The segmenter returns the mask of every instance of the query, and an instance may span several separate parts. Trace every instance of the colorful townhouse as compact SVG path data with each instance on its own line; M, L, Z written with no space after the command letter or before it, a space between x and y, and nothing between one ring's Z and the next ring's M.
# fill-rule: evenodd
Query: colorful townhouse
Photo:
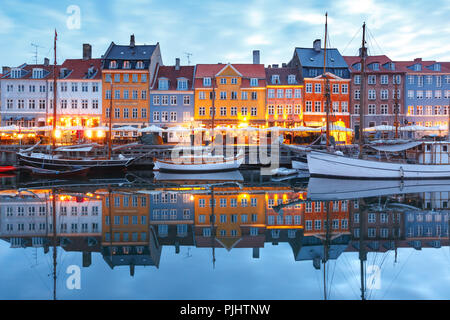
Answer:
M420 57L411 61L399 61L395 63L406 75L404 91L405 97L404 111L406 115L406 123L413 125L418 125L427 127L440 126L447 128L448 124L448 108L450 101L450 68L442 63L434 61L423 61Z
M365 74L365 93L364 128L373 127L383 125L395 126L396 114L396 103L398 106L397 120L401 126L404 119L404 88L405 84L404 77L405 73L402 68L385 55L371 56L366 57ZM345 56L344 58L350 68L352 80L351 85L350 103L351 117L351 127L355 132L355 137L359 138L360 118L361 92L361 58L358 56Z
M57 85L58 90L57 95L57 124L66 127L77 127L90 128L100 126L102 111L102 87L101 64L101 59L92 59L92 47L88 44L83 44L83 55L82 59L68 59L64 61L59 70ZM50 124L53 118L53 95L49 99L49 110L48 123ZM49 79L49 87L53 88L53 83Z
M270 65L265 69L266 73L267 93L267 103L266 114L267 126L295 127L303 125L303 102L302 98L304 94L303 80L299 68L290 68L283 64L282 68L274 64L275 65Z
M195 87L195 109L194 120L200 122L207 128L211 128L212 124L212 120L213 90L215 93L214 105L215 111L214 122L215 126L229 126L234 128L243 126L264 127L266 124L266 77L264 65L258 62L254 64L198 64L196 67L194 89Z
M1 79L1 100L2 126L15 125L22 127L26 127L45 126L47 122L47 116L50 100L53 94L50 90L53 86L49 84L53 82L53 67L46 58L43 64L23 64L17 67L13 67L4 74ZM57 66L57 73L60 67Z
M304 102L303 121L305 126L318 128L326 125L326 104L325 91L328 84L330 91L330 100L331 104L330 113L330 122L343 127L350 128L350 108L349 110L350 97L349 93L350 87L350 71L346 62L338 50L339 49L330 48L326 50L326 60L325 77L324 74L325 51L321 46L321 40L315 40L313 44L313 48L295 48L293 57L287 65L290 67L299 69L304 80L305 93L303 98Z
M150 88L150 123L165 129L170 127L181 126L191 128L194 124L194 80L195 66L180 66L180 59L177 57L175 66L163 66L157 65L156 74ZM177 141L176 132L162 133L168 134L167 141Z
M105 125L109 124L110 114L110 109L112 104L112 119L113 127L128 126L139 128L147 126L149 122L149 88L155 76L156 69L158 65L162 65L162 61L159 44L153 45L136 45L134 35L131 35L129 45L116 45L113 41L102 58L102 94L103 100L102 123Z

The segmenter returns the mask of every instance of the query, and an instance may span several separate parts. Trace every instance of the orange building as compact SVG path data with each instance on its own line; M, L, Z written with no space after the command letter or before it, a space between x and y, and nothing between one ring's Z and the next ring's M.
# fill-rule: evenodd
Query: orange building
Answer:
M259 127L265 126L266 122L266 114L265 110L266 102L266 78L264 64L256 64L197 64L194 84L195 88L195 106L194 117L195 121L199 121L208 128L212 126L213 89L215 93L214 106L215 110L215 126L222 125L228 125L232 127L252 126Z
M294 127L303 125L303 102L302 98L304 94L301 75L298 68L291 68L285 67L279 68L278 65L273 65L266 68L267 96L267 103L266 118L268 127L269 126Z
M131 125L137 128L144 127L149 123L149 85L153 79L157 65L162 65L159 43L155 45L136 45L134 35L131 35L130 45L117 45L112 42L103 57L102 64L102 80L103 102L102 123L108 126L110 119L110 109L112 104L112 119L113 127L127 126Z

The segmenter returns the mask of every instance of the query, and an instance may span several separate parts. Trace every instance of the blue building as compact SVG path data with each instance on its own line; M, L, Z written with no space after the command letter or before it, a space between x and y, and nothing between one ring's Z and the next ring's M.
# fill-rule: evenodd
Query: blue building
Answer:
M321 39L316 39L313 44L313 48L295 48L293 57L287 66L301 69L303 79L304 78L314 78L323 74L324 55L325 51L321 46ZM343 79L350 79L350 71L346 62L338 50L339 49L331 48L326 50L326 55L327 59L326 64L326 72L329 72Z
M447 127L448 123L448 109L450 98L450 69L441 63L434 61L424 61L420 58L413 61L408 61L396 62L396 65L406 73L404 98L405 96L405 110L406 120L409 124L429 127L438 126Z
M176 66L158 66L155 78L150 88L150 124L158 126L166 129L171 127L180 126L188 128L194 125L193 121L194 113L194 80L195 66L180 66L180 60L176 59ZM179 141L183 138L189 139L189 133L172 132L168 132L166 137L162 136L169 142Z

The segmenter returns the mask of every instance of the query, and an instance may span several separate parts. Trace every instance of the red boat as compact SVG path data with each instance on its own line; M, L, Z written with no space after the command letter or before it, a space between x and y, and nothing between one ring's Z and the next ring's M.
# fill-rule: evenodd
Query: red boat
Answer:
M0 166L0 173L7 173L12 172L17 170L17 168L13 166Z

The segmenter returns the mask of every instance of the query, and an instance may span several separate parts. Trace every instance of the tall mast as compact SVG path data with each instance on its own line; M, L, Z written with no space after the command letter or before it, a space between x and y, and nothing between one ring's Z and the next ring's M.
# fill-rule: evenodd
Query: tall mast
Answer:
M113 90L113 86L112 75L111 78L111 86L110 103L109 122L109 130L108 149L108 159L111 159L112 153L112 115L113 109L112 104Z
M326 67L327 45L327 14L326 12L325 18L326 18L325 27L325 31L324 52L324 66L323 71L324 85L324 90L326 105L326 137L326 146L327 150L329 149L330 141L329 136L330 138L329 129L330 129L329 125L330 119L330 98L329 81L327 77L326 76Z
M215 76L213 76L212 81L212 87L213 85L212 92L212 111L211 109L212 114L212 118L211 125L212 129L211 134L211 144L214 140L214 136L215 118L215 84L216 80Z
M366 57L365 38L365 34L366 26L365 21L363 25L363 30L362 45L360 54L361 58L361 69L360 100L360 128L359 147L360 151L359 154L359 158L362 159L363 155L363 146L365 142L364 135L365 118L364 120L365 112L365 65Z
M53 120L52 141L52 145L54 150L56 146L56 122L57 112L56 108L57 104L57 67L56 50L57 36L57 32L55 28L54 47L54 58L53 79Z
M398 93L398 82L396 76L394 76L395 82L395 107L394 105L395 111L394 109L395 117L395 138L398 139L398 129L399 125L398 116L399 111L398 98L399 100Z

